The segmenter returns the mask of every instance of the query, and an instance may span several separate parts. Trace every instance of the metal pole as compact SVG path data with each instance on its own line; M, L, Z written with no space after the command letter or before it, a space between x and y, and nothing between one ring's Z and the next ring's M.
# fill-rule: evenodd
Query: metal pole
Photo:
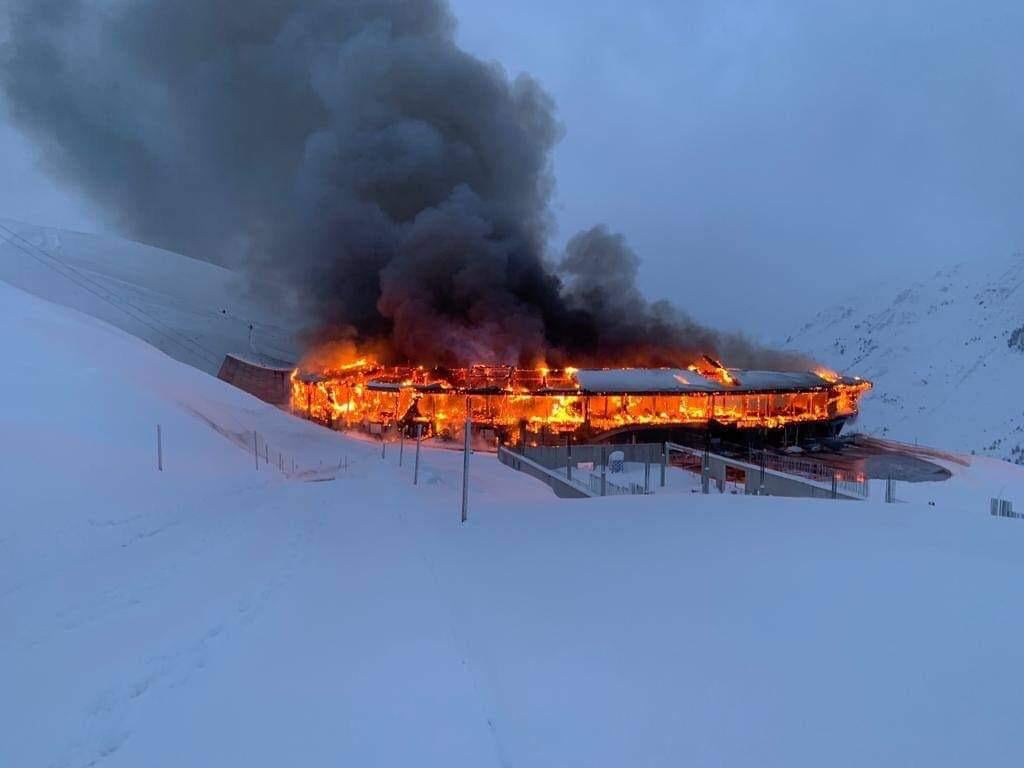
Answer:
M159 423L157 426L157 449L158 467L158 471L163 471L162 450L162 431L161 426Z
M264 453L265 465L269 467L269 445L264 441Z
M423 428L423 423L417 423L416 446L414 468L414 486L418 484L418 476L420 461L420 451Z
M398 463L400 468L403 464L404 450L404 429L400 429L400 446L399 461Z
M461 522L465 523L468 516L468 480L470 456L470 445L472 424L469 409L469 402L467 397L467 415L464 430L464 451L463 474L462 491L461 514Z
M644 491L645 495L650 494L650 473L651 467L650 454L651 450L649 445L646 453L645 462L644 485Z
M668 456L669 451L667 442L662 443L662 449L660 473L660 486L665 488L666 482L666 475Z
M381 457L383 461L386 456L386 444L385 433L382 425L381 437L382 445L382 450Z
M566 437L566 468L567 480L571 482L572 480L572 466L571 443L571 436L567 434Z
M254 431L254 454L256 469L258 472L259 468L259 463L258 440L258 433Z
M600 454L601 458L600 483L600 494L602 497L606 495L606 475L607 453L607 447L602 445Z

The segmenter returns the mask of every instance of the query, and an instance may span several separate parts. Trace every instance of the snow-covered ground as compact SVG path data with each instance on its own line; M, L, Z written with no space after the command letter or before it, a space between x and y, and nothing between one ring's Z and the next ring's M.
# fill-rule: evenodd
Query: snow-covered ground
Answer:
M1024 463L1024 403L1020 396L1024 371L1024 253L1011 258L960 265L925 276L910 286L867 285L844 303L820 312L785 341L788 346L816 357L839 371L863 376L875 382L875 390L864 399L858 429L874 434Z
M295 336L300 321L288 315L281 306L266 299L267 292L237 273L209 263L123 239L70 232L0 219L0 280L33 294L102 319L150 343L173 357L208 372L216 372L226 353L250 350L250 325L255 326L253 339L257 352L293 361L297 355Z
M0 389L0 766L344 766L1021 765L1024 755L1018 708L1024 676L1021 612L1024 521L991 518L986 501L994 488L1024 507L1024 472L1005 463L977 460L943 485L900 487L921 502L897 505L690 494L567 501L482 454L472 458L470 522L458 525L460 453L427 448L419 487L396 453L296 420L102 322L0 284L0 339L6 363ZM255 432L299 467L291 478L256 465L246 447ZM163 426L165 472L156 471L155 428Z

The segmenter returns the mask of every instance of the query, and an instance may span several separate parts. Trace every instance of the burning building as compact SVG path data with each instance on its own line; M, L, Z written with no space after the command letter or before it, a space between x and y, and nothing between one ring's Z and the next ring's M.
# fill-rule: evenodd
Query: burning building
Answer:
M750 431L788 435L791 427L805 436L838 434L844 423L857 413L859 400L872 384L823 370L802 373L728 369L708 356L687 368L556 369L485 365L456 368L381 365L370 359L360 359L330 370L296 370L292 376L291 409L296 413L338 429L362 429L379 435L391 430L453 438L462 433L467 416L473 423L475 432L493 443L545 443L565 440L568 434L575 441L610 441L653 430L664 432L723 430Z
M347 342L375 356L357 364L302 365L295 375L286 366L244 355L227 360L220 376L272 403L285 397L295 411L328 424L379 431L418 425L440 437L458 432L467 415L497 440L543 440L549 435L595 438L642 429L836 430L853 414L868 383L807 373L814 363L704 326L667 300L649 300L639 288L640 260L623 235L600 223L555 246L554 149L564 132L554 101L537 80L475 57L458 46L453 16L446 0L306 0L210 3L155 0L117 3L105 14L80 14L72 0L16 0L0 83L27 132L38 137L51 166L106 208L134 239L247 268L255 295L303 311L305 352ZM112 78L121 83L102 110L80 108L89 101L51 96L86 91ZM148 103L150 119L138 121L135 97L142 92L164 94ZM113 40L108 58L76 44L79 39ZM679 254L672 265L685 271L686 259L708 256ZM120 44L160 39L174 45ZM745 371L722 367L704 352Z

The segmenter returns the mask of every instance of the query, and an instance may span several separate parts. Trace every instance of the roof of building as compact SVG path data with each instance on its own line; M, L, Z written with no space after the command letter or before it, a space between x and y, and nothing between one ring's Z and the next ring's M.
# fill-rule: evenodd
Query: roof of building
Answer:
M686 369L627 368L623 369L583 369L575 372L573 380L559 386L541 386L529 390L535 395L584 394L599 395L604 394L671 395L711 393L732 394L809 391L828 389L833 382L811 372L784 372L728 369L729 383ZM467 394L503 394L507 389L493 383L483 383L479 386L468 386L436 381L416 384L388 378L367 381L367 387L372 390L396 392L407 387L423 392L457 392ZM332 378L303 375L303 380L311 383ZM859 380L840 377L838 383L853 384Z
M226 356L253 367L257 367L280 372L290 372L297 368L295 364L255 352L249 351L247 352L240 352L230 353Z
M784 372L729 369L728 373L735 381L730 385L687 369L589 369L577 371L576 377L582 391L592 393L650 394L656 393L673 394L700 393L740 393L805 390L829 387L829 382L813 372Z

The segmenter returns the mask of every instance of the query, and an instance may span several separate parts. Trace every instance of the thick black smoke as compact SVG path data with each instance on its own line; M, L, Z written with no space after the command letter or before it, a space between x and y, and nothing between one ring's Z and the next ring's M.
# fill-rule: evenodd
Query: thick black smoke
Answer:
M236 264L287 289L307 305L319 341L353 336L382 350L390 359L453 364L479 361L674 364L706 351L738 366L806 367L806 361L766 352L734 336L723 336L698 325L667 303L649 303L636 288L637 258L621 238L599 227L573 237L561 261L546 257L551 230L551 152L562 133L552 101L531 77L515 77L458 49L453 39L454 21L444 0L12 0L9 42L3 52L0 79L16 121L42 145L50 168L107 208L130 236L202 258Z

